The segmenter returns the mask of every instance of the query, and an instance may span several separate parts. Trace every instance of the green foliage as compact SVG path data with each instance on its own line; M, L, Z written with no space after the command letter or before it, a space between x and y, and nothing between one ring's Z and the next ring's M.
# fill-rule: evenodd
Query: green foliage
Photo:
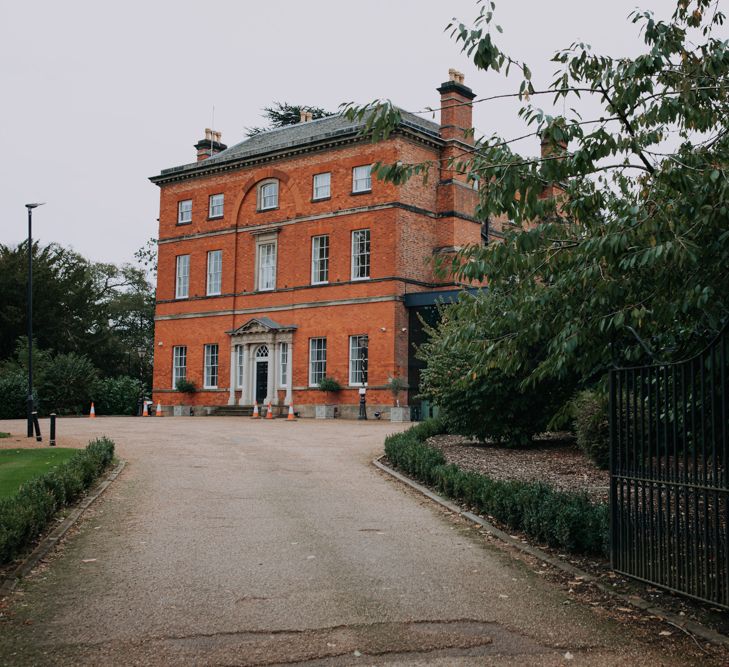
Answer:
M487 281L490 296L499 302L497 322L481 319L491 311L475 306L471 317L460 311L461 331L448 332L465 368L494 376L508 398L511 379L523 393L529 385L538 390L547 381L590 387L602 381L611 367L685 358L704 347L715 336L729 315L729 249L729 131L729 43L719 32L726 17L711 0L679 0L671 18L660 19L639 10L629 16L646 41L644 52L633 57L594 54L587 44L576 43L552 57L558 70L552 83L538 90L532 85L529 67L500 50L493 22L494 2L484 3L473 28L453 23L454 36L479 69L507 74L514 67L524 76L514 96L523 102L519 114L526 127L522 138L542 139L546 151L538 158L516 152L516 138L495 135L478 139L474 147L448 164L480 184L477 218L494 223L507 220L503 242L464 248L447 268L458 282ZM351 113L377 116L368 123L382 139L395 129L396 117L386 106L376 103ZM377 175L398 184L433 167L433 163L378 165ZM531 102L546 94L566 110L564 117L554 117ZM597 114L586 116L585 97L601 107ZM485 393L473 398L473 404L499 398ZM523 401L518 411L527 416L531 402Z
M441 309L441 320L435 327L424 326L430 339L418 349L417 356L428 363L421 375L420 394L438 405L441 417L451 432L510 446L523 446L530 443L534 435L545 431L550 420L574 392L574 378L564 378L558 382L552 379L524 382L524 374L536 366L544 354L544 340L522 338L521 343L527 348L521 351L526 367L514 368L491 362L489 338L510 336L511 332L504 326L502 299L496 294L482 292L472 296L464 295L458 303Z
M385 452L392 465L432 486L445 495L466 503L478 512L494 518L514 530L521 530L534 539L571 552L606 555L608 543L608 509L606 503L592 503L585 494L559 492L544 484L494 480L482 474L462 471L455 464L447 465L441 452L424 443L433 430L439 430L440 426L419 426L402 433L391 435L385 440Z
M127 376L120 376L112 378L106 378L98 381L94 388L95 409L97 414L108 415L136 415L138 403L144 391L143 383L138 379Z
M330 377L325 377L318 383L318 387L321 391L334 393L339 392L342 388L341 384L334 378Z
M125 374L151 381L151 372L154 304L154 290L147 280L146 270L127 264L121 266L91 262L76 253L57 244L44 246L34 243L32 248L34 295L33 303L34 343L40 350L87 355L103 376ZM26 334L27 242L14 247L0 245L0 361L10 359ZM139 261L151 261L150 250Z
M249 138L272 129L294 125L301 122L301 113L305 111L312 113L312 120L318 119L334 115L333 113L322 108L302 105L293 105L286 103L275 102L273 106L263 108L263 114L269 123L269 127L258 127L246 128L246 133Z
M387 389L391 392L393 398L397 403L400 393L403 392L407 387L407 382L402 378L398 376L391 376L386 385Z
M27 384L27 376L17 370L0 370L0 419L12 419L26 416Z
M114 443L106 438L101 438L90 443L87 448L76 453L72 458L48 472L22 485L16 495L9 498L0 499L0 564L9 563L44 530L58 509L74 501L85 489L89 488L92 483L111 462L114 454Z
M88 409L90 403L94 398L94 389L98 379L98 372L89 358L84 355L80 355L73 353L55 355L47 362L39 373L37 383L40 400L40 408L45 413L55 412L59 414L80 414L84 409Z
M176 390L182 393L186 393L191 394L195 392L197 388L194 382L186 379L179 379L176 384Z
M590 390L586 390L579 393L575 398L572 405L577 443L586 455L600 468L608 469L610 460L610 440L608 406L608 398L604 393Z

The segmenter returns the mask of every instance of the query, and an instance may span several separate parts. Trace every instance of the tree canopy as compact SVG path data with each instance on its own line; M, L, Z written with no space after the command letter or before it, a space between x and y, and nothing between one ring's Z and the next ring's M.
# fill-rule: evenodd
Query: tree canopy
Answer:
M246 136L251 137L269 130L297 124L301 121L301 112L311 112L313 121L314 120L334 115L335 114L320 107L301 105L294 105L283 102L276 102L270 107L263 108L263 115L267 120L269 124L265 127L254 127L246 128Z

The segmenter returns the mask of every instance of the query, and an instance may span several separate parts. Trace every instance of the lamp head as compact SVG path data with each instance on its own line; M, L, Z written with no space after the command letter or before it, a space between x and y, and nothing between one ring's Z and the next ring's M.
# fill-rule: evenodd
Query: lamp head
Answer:
M45 202L38 202L36 203L30 203L25 205L28 210L33 209L37 207L41 206L45 204Z

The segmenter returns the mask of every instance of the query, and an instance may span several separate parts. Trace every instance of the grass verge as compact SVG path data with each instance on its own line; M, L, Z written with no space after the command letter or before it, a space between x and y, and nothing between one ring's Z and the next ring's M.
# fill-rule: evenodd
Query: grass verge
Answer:
M22 484L16 494L8 498L0 499L0 565L9 563L19 555L47 526L57 511L76 500L85 490L89 488L113 460L114 452L114 443L106 437L92 441L84 450L77 450L70 458L53 469Z
M548 545L576 553L607 555L609 509L606 503L593 502L584 494L557 491L544 483L494 480L483 474L463 471L453 464L447 464L442 452L426 444L427 438L443 432L442 426L435 420L430 420L400 433L388 436L385 441L385 452L391 464L405 473L434 488L447 497L464 502L478 512L493 518L514 530L521 530L529 536Z
M67 448L19 449L0 450L0 498L6 498L15 495L22 484L52 469L71 458L79 450Z

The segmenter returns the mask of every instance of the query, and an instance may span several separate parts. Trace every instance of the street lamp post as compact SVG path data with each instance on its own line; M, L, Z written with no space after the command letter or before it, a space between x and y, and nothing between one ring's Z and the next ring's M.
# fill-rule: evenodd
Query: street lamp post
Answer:
M34 406L33 391L32 343L32 237L32 210L37 207L43 205L43 203L30 203L25 205L28 212L28 244L27 248L28 260L27 299L27 327L28 349L28 384L27 407L27 437L33 437L34 424L33 419Z

